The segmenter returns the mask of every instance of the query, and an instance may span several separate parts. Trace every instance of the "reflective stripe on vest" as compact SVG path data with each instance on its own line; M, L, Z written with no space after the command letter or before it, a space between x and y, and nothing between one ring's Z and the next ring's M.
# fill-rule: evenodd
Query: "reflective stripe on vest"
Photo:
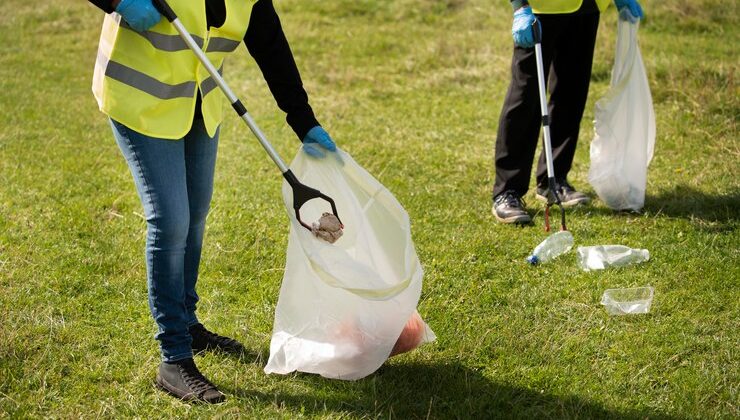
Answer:
M211 93L218 88L216 84L170 23L163 19L149 30L139 33L130 28L116 13L106 16L101 36L93 81L93 90L101 110L115 120L138 132L153 137L172 139L182 138L190 130L198 91L202 97L201 110L208 135L214 135L223 117L223 95ZM170 5L199 46L222 74L224 58L236 49L242 41L248 25L250 15L249 6L240 0L225 0L226 18L222 27L207 29L204 0L169 0Z
M210 38L206 52L232 52L237 48L241 41L235 41L230 39L214 37L215 38Z
M218 86L216 82L213 78L209 76L209 77L202 82L200 88L202 97L204 97L210 93L214 89ZM218 71L220 75L223 75L223 64Z
M170 99L183 97L188 98L194 95L196 85L195 82L186 82L175 85L171 85L163 83L145 74L113 61L109 61L105 75L108 77L152 95L161 99Z
M186 98L193 97L196 86L196 82L187 82L176 85L170 85L159 81L145 74L126 66L116 62L112 62L104 56L98 55L98 63L107 70L104 75L120 82L152 95L161 99ZM200 86L201 95L205 96L218 86L215 80L210 76L202 82ZM220 75L223 75L223 64L218 71Z
M576 11L581 7L583 0L528 0L529 3L534 13L541 14L556 14L571 13ZM600 11L605 11L611 0L596 0L596 3Z
M153 47L159 50L170 52L186 50L189 48L180 35L166 35L150 31L138 32L134 30L122 19L120 26L131 30L140 35L149 41ZM204 42L203 38L196 35L190 34L198 46L202 49Z
M109 77L113 79L147 93L160 99L189 98L195 94L196 82L185 82L180 84L174 85L167 84L136 70L119 63L112 61L99 54L98 61L101 63L105 62L105 76ZM215 84L216 81L210 81Z
M151 43L154 48L167 52L179 51L188 49L187 45L180 35L166 35L150 31L136 32L145 38ZM206 52L232 52L238 47L241 41L237 41L226 38L211 37ZM204 44L204 39L196 35L191 34L197 45L202 49ZM125 21L121 21L121 26L131 30L133 30Z

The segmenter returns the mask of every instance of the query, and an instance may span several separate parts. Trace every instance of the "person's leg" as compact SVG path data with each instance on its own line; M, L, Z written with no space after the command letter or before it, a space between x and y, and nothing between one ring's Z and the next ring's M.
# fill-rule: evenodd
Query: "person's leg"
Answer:
M185 149L183 141L158 139L143 135L121 124L111 120L113 133L132 173L144 211L147 223L146 256L150 311L159 329L155 339L159 340L163 362L172 362L192 358L191 337L188 331L184 281L184 262L186 242L189 228L189 213L185 169Z
M513 190L521 198L528 190L532 166L540 132L541 118L535 49L515 47L512 60L511 73L511 80L500 117L495 152L495 164L496 174L493 192L493 198L506 191ZM558 17L551 15L538 15L542 28L543 38L542 43L543 59L546 75L552 60L553 46L561 29Z
M185 296L185 304L188 316L188 328L199 323L195 311L199 299L196 289L206 219L210 206L213 189L213 184L218 143L218 130L213 138L208 136L202 120L195 120L191 130L184 139L187 188L190 218L185 251L184 272Z
M506 191L513 190L521 197L527 192L530 176L532 163L539 133L539 105L537 93L537 80L534 49L528 48L514 47L511 69L511 79L500 116L495 149L495 179L493 191L493 198Z
M192 346L193 352L197 353L208 350L218 350L239 355L244 352L244 347L236 340L208 331L198 320L196 314L197 303L199 299L196 290L206 219L211 202L219 133L217 132L213 138L209 137L201 120L195 120L191 130L184 139L185 151L186 173L190 220L185 253L184 277L185 283L185 304L188 315L187 323L189 332L192 338Z
M550 125L555 176L556 180L565 180L571 168L576 148L581 120L584 112L589 88L595 42L600 17L599 13L570 15L566 18L568 22L565 26L555 46L550 77L550 100L549 105ZM544 150L539 159L537 173L537 185L543 187L547 187L547 170Z
M193 359L192 337L188 327L189 316L186 307L185 268L186 249L190 228L190 210L186 169L186 151L185 140L167 140L148 137L112 120L113 133L133 175L144 209L147 222L147 245L146 250L150 309L159 329L156 337L160 342L162 358L156 378L157 385L166 392L186 401L198 400L210 403L224 402L225 396L198 369Z

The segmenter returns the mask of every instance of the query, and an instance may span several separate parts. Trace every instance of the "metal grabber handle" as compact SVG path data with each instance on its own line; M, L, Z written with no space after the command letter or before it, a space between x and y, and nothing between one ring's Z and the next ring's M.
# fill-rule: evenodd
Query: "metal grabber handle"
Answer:
M565 215L565 211L558 193L555 178L552 151L548 109L546 93L543 57L541 45L542 38L542 34L539 20L534 21L532 28L535 44L535 53L536 57L538 81L542 118L543 134L548 180L548 189L547 202L545 210L545 230L550 231L549 211L551 206L555 204L560 207L561 217L561 230L567 231Z
M293 194L293 206L297 219L306 229L311 230L310 226L301 220L300 213L300 208L308 201L316 198L320 198L330 203L334 215L339 218L334 200L317 190L302 184L287 166L265 136L242 103L229 87L217 70L197 44L169 5L166 0L153 0L153 4L158 10L175 28L181 37L206 69L225 95L238 115L247 125L270 157L279 168L283 176L292 188Z

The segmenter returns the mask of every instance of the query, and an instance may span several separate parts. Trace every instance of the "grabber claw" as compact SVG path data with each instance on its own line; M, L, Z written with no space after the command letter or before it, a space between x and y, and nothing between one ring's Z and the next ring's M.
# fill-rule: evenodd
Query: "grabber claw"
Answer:
M312 230L311 226L303 221L300 215L300 208L307 202L316 198L320 198L328 202L332 208L332 212L339 222L342 229L344 226L339 217L335 203L333 199L320 192L320 191L302 184L292 172L289 170L282 174L291 187L293 192L293 206L295 213L297 219L301 225L310 231Z
M550 209L553 205L557 205L560 209L561 221L561 231L567 231L566 221L565 216L565 210L559 197L557 191L554 180L550 179L549 182L549 190L547 196L547 203L545 209L545 231L549 233L551 229L550 224Z
M563 205L560 202L559 204L561 216L561 231L566 231L568 230L566 225L565 212Z

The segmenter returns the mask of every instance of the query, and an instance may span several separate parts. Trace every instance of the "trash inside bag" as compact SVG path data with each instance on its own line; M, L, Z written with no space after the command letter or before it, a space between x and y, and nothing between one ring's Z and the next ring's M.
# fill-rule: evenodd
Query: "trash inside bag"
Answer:
M330 243L336 242L343 234L342 228L343 227L339 219L333 213L324 212L317 222L312 223L311 228L311 232L317 237Z
M647 182L647 169L653 155L656 133L655 118L650 90L637 39L638 24L619 19L615 59L609 92L595 103L595 136L590 147L590 166L588 180L602 201L612 209L638 211L643 207Z
M264 372L286 374L295 371L314 373L330 378L353 380L367 376L377 370L392 354L410 350L421 344L435 340L434 332L419 318L414 318L421 291L423 272L412 241L408 214L390 192L343 151L337 150L338 158L310 159L300 152L290 166L299 181L333 198L344 227L342 237L333 244L319 239L298 223L292 210L288 212L291 223L284 276L277 305L268 361ZM326 210L323 200L311 200L300 209L304 220L318 220ZM286 181L283 185L283 197L287 209L292 209L292 192Z
M620 245L600 245L598 246L578 247L577 252L579 265L584 271L599 270L609 267L622 267L641 263L650 260L650 254L648 250L644 249L634 249Z
M408 352L416 348L423 343L427 334L427 326L417 312L414 312L407 322L393 347L389 357Z
M642 314L649 313L654 295L654 287L637 287L639 288L617 289L609 289L605 291L602 297L601 303L610 315Z

